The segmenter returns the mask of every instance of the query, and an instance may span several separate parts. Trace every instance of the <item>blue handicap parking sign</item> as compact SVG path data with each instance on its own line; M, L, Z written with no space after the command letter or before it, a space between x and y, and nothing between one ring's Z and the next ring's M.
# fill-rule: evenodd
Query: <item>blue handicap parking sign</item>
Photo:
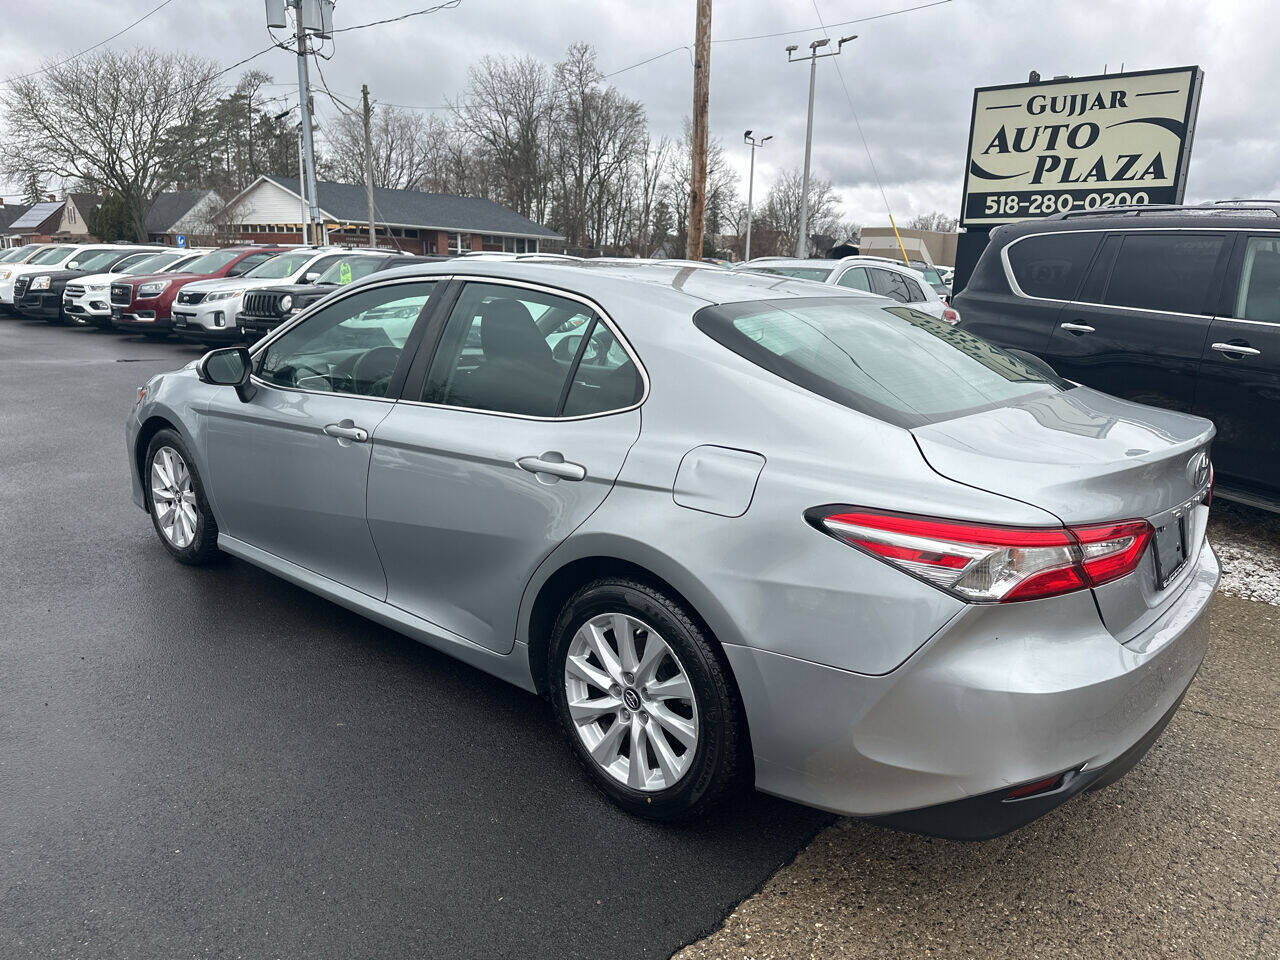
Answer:
M177 247L182 248L186 248L186 239L185 235L177 235L176 239L176 243Z

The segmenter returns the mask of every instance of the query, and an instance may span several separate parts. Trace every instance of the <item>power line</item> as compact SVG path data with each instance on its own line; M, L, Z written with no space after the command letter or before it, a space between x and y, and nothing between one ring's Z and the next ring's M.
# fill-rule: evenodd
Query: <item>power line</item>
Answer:
M394 17L332 30L331 34L347 32L402 21L414 17L430 14L445 9L453 9L460 5L463 0L447 0L447 1L428 8L410 12Z
M65 59L29 73L7 79L0 82L11 83L50 71L68 63L102 46L127 32L153 15L174 1L172 0L164 0L160 4L116 33L97 43L80 51Z
M950 3L953 0L932 0L930 2L869 16L833 23L829 27L839 27L876 20ZM826 31L829 25L820 24L820 26L758 35L726 38L712 38L711 44L731 43L780 37L812 32L819 29ZM673 48L613 72L603 75L603 79L607 79L656 61L680 50L690 50L687 44Z

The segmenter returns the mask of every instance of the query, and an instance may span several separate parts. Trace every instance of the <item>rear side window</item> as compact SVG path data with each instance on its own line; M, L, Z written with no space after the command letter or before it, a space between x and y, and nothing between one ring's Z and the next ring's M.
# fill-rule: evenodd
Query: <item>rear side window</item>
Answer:
M871 292L871 286L865 267L854 267L847 270L842 274L837 282L839 286Z
M1280 239L1269 237L1251 237L1248 241L1242 268L1241 279L1234 312L1234 316L1241 319L1270 322L1280 322Z
M854 299L808 298L784 301L761 301L705 307L694 316L695 325L723 346L780 377L821 396L890 423L909 428L999 406L1018 399L1064 389L1067 384L1024 363L1014 355L960 329L907 306L873 306Z
M920 302L925 299L922 289L916 281L902 274L892 271L880 269L871 269L873 291L902 303Z
M1184 313L1204 313L1211 284L1218 272L1218 264L1226 243L1226 236L1173 232L1127 234L1121 243L1103 302L1109 305Z
M1018 286L1027 296L1060 300L1073 300L1081 281L1100 239L1101 234L1081 232L1030 236L1012 243L1006 249L1008 260Z

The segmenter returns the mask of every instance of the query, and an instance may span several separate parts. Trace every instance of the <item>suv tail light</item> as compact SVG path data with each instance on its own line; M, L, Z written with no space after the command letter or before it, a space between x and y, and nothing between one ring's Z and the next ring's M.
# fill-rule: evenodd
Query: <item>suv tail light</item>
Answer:
M953 308L947 305L944 309L942 319L949 324L955 325L959 322L960 317L957 311Z
M1074 527L1015 527L977 524L849 507L845 508L817 508L809 513L810 521L833 537L860 548L914 576L969 602L1007 602L1054 596L1107 583L1135 570L1154 532L1148 521L1138 520Z

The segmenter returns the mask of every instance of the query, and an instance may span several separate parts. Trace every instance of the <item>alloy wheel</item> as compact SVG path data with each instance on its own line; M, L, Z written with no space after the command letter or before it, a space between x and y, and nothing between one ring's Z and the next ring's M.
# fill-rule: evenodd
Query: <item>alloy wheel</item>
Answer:
M170 544L179 549L184 549L194 542L198 518L192 474L180 453L172 447L164 446L156 450L151 462L150 474L152 507L158 527Z
M617 781L636 790L651 792L671 788L690 769L698 743L700 721L690 678L674 651L654 629L635 617L621 613L606 613L589 618L573 636L565 663L564 678L568 710L578 736L595 763Z

